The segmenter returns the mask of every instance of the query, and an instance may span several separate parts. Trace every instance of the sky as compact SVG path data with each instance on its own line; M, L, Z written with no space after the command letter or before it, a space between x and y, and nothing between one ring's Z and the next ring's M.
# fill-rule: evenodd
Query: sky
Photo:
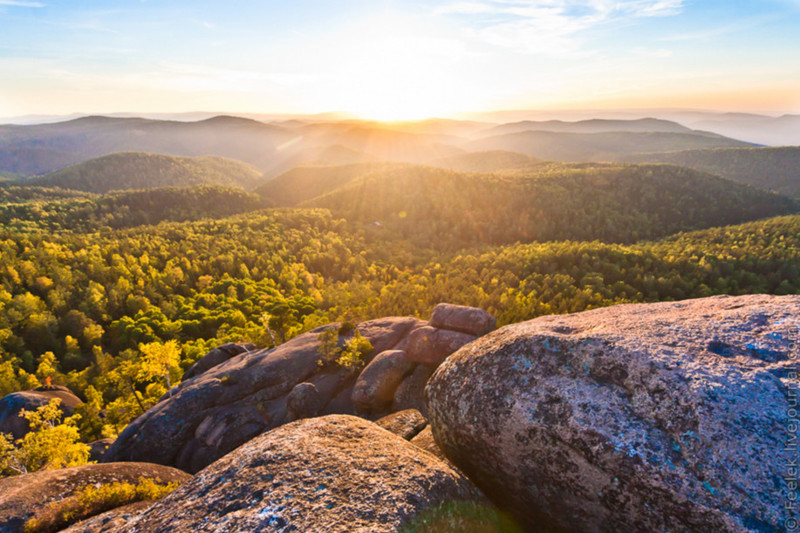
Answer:
M436 0L332 0L254 1L230 0L0 0L0 117L36 114L215 111L237 113L309 114L337 111L375 119L407 119L506 109L542 109L689 108L778 114L800 112L800 0Z

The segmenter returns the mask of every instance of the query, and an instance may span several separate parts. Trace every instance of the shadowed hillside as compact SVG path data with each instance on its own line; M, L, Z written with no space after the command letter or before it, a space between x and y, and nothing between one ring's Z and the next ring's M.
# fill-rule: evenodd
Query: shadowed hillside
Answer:
M800 197L800 147L779 147L775 148L744 148L696 150L637 155L630 158L632 161L669 163L705 171L742 183L794 197Z
M797 201L692 170L668 165L617 165L607 164L563 165L544 166L540 171L522 176L499 176L457 173L430 167L411 167L367 174L334 191L301 205L330 208L337 215L367 224L374 231L411 240L420 245L465 245L570 239L627 242L658 237L679 231L729 224L798 211Z
M55 187L101 193L116 190L142 189L173 186L186 186L208 184L252 188L261 178L260 171L242 162L224 158L211 156L192 158L133 152L124 152L101 157L40 177L27 180L23 184L44 187Z

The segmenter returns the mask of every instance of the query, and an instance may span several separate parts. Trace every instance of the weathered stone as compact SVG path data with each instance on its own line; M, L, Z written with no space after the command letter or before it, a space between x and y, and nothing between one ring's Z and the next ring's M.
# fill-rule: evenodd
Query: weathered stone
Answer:
M27 520L40 514L49 504L69 497L88 486L97 487L116 482L136 483L140 478L151 479L162 484L174 482L183 483L191 477L187 474L171 467L146 463L110 463L108 464L93 464L56 470L46 470L0 479L0 531L4 533L20 531ZM76 521L87 517L75 516Z
M305 382L297 384L287 396L287 406L290 412L296 419L309 418L317 415L322 407L324 407L323 399L316 386L312 383Z
M183 375L182 380L185 381L194 377L226 361L235 356L245 352L251 351L256 349L255 345L251 343L227 343L211 350L191 366Z
M395 394L392 406L392 411L401 411L407 409L417 409L423 416L427 416L427 408L424 395L425 387L435 368L424 365L417 365L412 373L408 375L398 387Z
M319 412L355 412L349 393L357 375L351 371L321 366L318 335L327 328L339 328L337 323L301 335L271 350L256 350L239 354L178 385L171 394L128 425L108 451L104 461L145 460L177 467L194 473L255 436L292 420L287 403L287 396L297 384L307 382L318 388L323 404ZM421 321L410 317L394 317L359 323L358 330L376 348L367 356L368 361L380 350L390 349ZM342 345L349 338L344 335L339 338Z
M442 329L453 330L476 336L481 336L492 331L496 328L496 319L482 309L445 303L440 303L434 307L430 320L430 326Z
M378 354L364 369L356 380L352 395L352 400L357 409L369 413L383 413L392 402L396 389L403 380L405 376L411 372L415 365L406 357L406 353L401 350L387 350Z
M115 439L111 438L106 438L94 441L88 444L90 448L90 453L89 460L92 462L100 462L102 458L113 443Z
M84 403L67 388L62 386L55 386L47 387L43 386L32 390L12 393L0 398L0 433L8 433L12 435L14 440L22 438L30 429L27 420L19 416L22 410L33 411L42 406L46 405L53 399L61 399L60 408L65 417L73 414L74 408Z
M797 364L800 348L800 296L718 297L669 303L618 306L565 316L549 316L503 328L476 341L449 357L429 381L427 393L433 436L447 456L476 482L496 503L514 513L531 530L550 527L566 531L599 532L624 531L781 531L792 514L782 504L787 493L786 466L797 460L797 451L786 448L790 438L790 393L798 391Z
M418 411L414 409L409 409L391 414L374 421L377 425L399 436L405 440L410 440L425 428L428 424L427 419Z
M127 531L128 524L132 519L140 514L153 505L154 501L150 500L133 503L120 507L82 521L60 531L60 533L118 533Z
M436 443L430 425L426 425L426 427L411 439L410 442L434 455L444 462L450 465L454 468L456 468L449 460L441 449Z
M126 532L170 531L219 531L238 532L261 531L397 531L426 511L439 509L443 505L466 502L474 506L487 505L479 491L465 478L431 455L369 422L355 417L335 415L293 422L257 437L198 473L187 483L126 524Z
M425 326L414 330L409 336L406 349L408 360L418 363L435 366L440 364L450 355L464 345L474 340L475 336L464 333Z

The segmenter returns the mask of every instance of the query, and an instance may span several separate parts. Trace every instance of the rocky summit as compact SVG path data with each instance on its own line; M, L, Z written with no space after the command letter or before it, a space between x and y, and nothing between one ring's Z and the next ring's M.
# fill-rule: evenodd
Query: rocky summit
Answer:
M550 316L507 326L483 337L450 356L432 377L426 390L433 436L446 455L496 503L513 514L531 531L619 532L624 531L783 531L793 515L783 504L792 493L789 470L799 457L790 413L796 413L800 346L800 296L716 297L670 303L623 305L563 316Z
M468 518L459 517L459 508L491 510L491 506L469 480L430 454L368 421L347 415L331 415L291 423L257 437L195 475L193 479L127 523L125 527L128 532L205 531L341 531L387 532L423 526L446 516L447 528L440 531L461 531L475 524ZM489 522L479 525L483 531L497 531Z
M367 321L348 328L333 324L310 331L270 350L248 350L251 346L230 344L212 351L191 370L192 378L184 381L125 429L103 457L103 461L149 461L177 467L189 472L196 472L261 433L298 419L329 414L350 414L375 419L399 410L414 409L424 413L424 387L435 368L450 354L477 337L464 331L481 332L494 327L494 319L483 310L441 303L432 311L441 327L412 317L391 317ZM338 331L338 347L353 339L356 330L374 347L365 356L361 366L344 366L326 361L319 335L326 331Z

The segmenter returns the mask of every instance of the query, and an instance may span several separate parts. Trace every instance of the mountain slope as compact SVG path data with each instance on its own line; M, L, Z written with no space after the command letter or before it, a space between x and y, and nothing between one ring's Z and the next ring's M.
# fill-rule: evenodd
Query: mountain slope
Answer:
M435 159L429 162L429 165L456 171L486 173L531 169L542 164L543 160L518 153L500 150L481 152L469 152L452 156L445 158Z
M0 208L0 224L8 228L39 228L51 230L94 231L105 228L118 229L158 223L164 221L186 221L207 218L218 218L260 209L268 206L263 198L240 189L210 185L191 187L171 187L131 191L114 192L103 195L83 193L79 196L58 196L65 191L32 187L18 187L0 188Z
M575 161L599 161L618 160L629 154L648 152L657 152L704 148L731 147L748 147L750 144L709 133L695 132L682 133L666 132L618 132L596 133L575 133L528 131L490 137L470 142L463 147L470 151L503 150L516 152L548 160Z
M658 162L675 164L708 172L742 183L794 197L800 197L800 147L780 147L776 148L722 148L702 150L695 150L635 155L629 160L639 162Z
M99 193L117 190L146 189L160 187L189 186L207 184L252 188L261 178L261 172L247 164L226 158L210 156L191 158L135 152L123 152L97 158L37 178L33 178L23 181L27 185L49 187L55 187Z
M270 200L273 204L281 206L294 206L306 201L334 190L365 174L376 172L390 172L396 169L406 168L411 166L403 163L376 163L369 162L344 165L303 165L296 167L265 183L256 188L254 192Z
M527 131L543 131L573 133L639 132L663 132L684 133L691 132L692 130L675 122L652 118L642 118L644 119L628 120L593 119L571 122L558 120L540 121L523 121L504 124L481 132L483 136L490 136Z
M455 248L471 245L570 239L627 242L660 237L680 231L730 224L771 216L797 212L800 206L797 201L692 170L668 165L616 165L606 164L549 165L526 176L499 176L457 173L429 167L411 167L365 175L336 190L302 204L329 208L337 215L363 223L373 231L385 232L386 238L398 236L421 245Z

